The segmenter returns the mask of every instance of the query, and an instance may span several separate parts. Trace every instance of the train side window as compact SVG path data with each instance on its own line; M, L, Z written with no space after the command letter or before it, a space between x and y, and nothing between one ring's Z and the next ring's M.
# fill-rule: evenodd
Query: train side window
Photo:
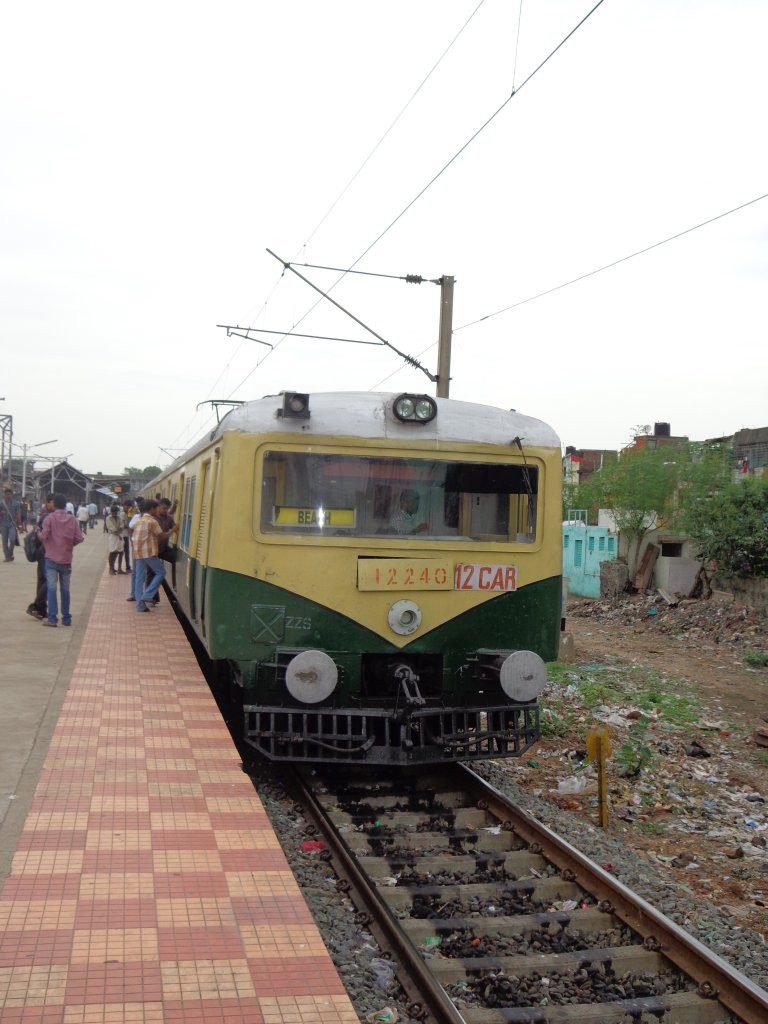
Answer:
M192 517L194 509L194 505L196 488L196 476L192 476L185 485L183 496L183 505L181 521L180 546L186 550L189 550L190 541L192 529Z

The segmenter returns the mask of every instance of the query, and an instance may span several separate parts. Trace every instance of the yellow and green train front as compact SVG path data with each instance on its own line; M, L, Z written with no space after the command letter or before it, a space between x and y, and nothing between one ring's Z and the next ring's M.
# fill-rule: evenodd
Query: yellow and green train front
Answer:
M525 450L443 442L427 453L417 441L409 445L368 438L364 443L314 437L310 447L291 435L262 438L224 433L216 452L215 483L206 566L189 557L181 589L191 574L204 574L198 618L211 657L232 662L244 695L246 740L271 759L402 764L511 756L523 751L540 736L537 699L546 679L544 661L556 658L561 614L560 483L559 450L547 448Z

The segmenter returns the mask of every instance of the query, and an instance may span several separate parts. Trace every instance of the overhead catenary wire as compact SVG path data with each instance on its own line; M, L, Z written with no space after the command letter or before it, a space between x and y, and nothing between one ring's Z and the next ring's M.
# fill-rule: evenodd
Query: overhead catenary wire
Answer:
M513 88L511 93L474 133L389 224L351 265L349 269L354 268L385 236L398 222L423 196L439 179L448 169L503 111L512 99L531 81L586 22L606 0L599 0L591 9L523 81L517 89Z
M370 161L461 36L484 4L486 0L479 0L476 6L416 88L404 105L322 217L309 234L298 252L305 248ZM282 280L282 274L274 284L268 296L261 305L258 311L251 319L251 325L263 313ZM222 379L242 347L242 340L233 354L209 390L209 395ZM258 360L249 372L231 391L230 395L242 387L263 362L269 353ZM322 300L317 300L293 326L299 325ZM177 435L174 442L192 427L192 420ZM279 347L284 337L273 348Z
M308 244L341 200L372 158L418 95L475 16L486 1L481 0L437 60L363 161L317 224L307 237L302 249Z
M542 70L557 53L589 19L606 0L598 0L595 4L547 55L506 98L500 105L429 181L376 238L367 247L325 292L326 297L386 235L398 222L425 194L496 118L516 95ZM291 333L286 333L254 366L229 394L234 394L281 344ZM295 326L299 326L323 299L318 299L297 321Z
M742 210L768 197L768 192L739 205L636 251L619 258L609 263L554 286L455 328L453 333L469 328L526 304L582 281L685 236L697 230Z
M676 240L750 206L768 197L768 192L750 200L636 251L595 269L521 300L494 312L469 322L453 329L453 334L484 322L497 316L594 276L638 256L649 252L669 242ZM369 390L373 390L405 368L397 367L393 371L373 385ZM436 340L417 354L419 358L438 345Z

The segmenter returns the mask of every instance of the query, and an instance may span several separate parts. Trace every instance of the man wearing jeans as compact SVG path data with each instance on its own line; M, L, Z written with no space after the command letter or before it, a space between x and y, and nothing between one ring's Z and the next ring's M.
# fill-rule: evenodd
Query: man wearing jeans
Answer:
M82 542L84 538L77 520L65 511L66 499L62 494L54 494L53 499L54 511L45 518L40 533L45 549L45 568L47 591L47 617L42 622L43 626L54 627L58 626L58 608L57 591L60 586L61 598L62 626L71 626L70 601L70 581L74 546Z
M132 529L135 575L135 594L138 612L149 612L149 605L156 595L165 576L164 562L158 556L158 543L179 530L175 524L172 529L164 532L158 520L160 513L159 503L153 499L144 502L143 514L134 524ZM146 582L148 567L155 574L148 586Z

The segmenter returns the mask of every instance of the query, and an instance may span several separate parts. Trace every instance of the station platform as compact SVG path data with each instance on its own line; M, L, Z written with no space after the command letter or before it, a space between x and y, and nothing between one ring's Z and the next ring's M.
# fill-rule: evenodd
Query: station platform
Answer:
M1 564L0 632L4 668L0 690L0 1017L1 1024L108 1024L169 1021L244 1024L356 1024L357 1018L307 907L182 630L166 599L148 615L128 603L128 577L107 575L107 541L99 525L75 550L72 580L72 628L46 629L24 612L35 592L35 570L18 547L15 561Z

